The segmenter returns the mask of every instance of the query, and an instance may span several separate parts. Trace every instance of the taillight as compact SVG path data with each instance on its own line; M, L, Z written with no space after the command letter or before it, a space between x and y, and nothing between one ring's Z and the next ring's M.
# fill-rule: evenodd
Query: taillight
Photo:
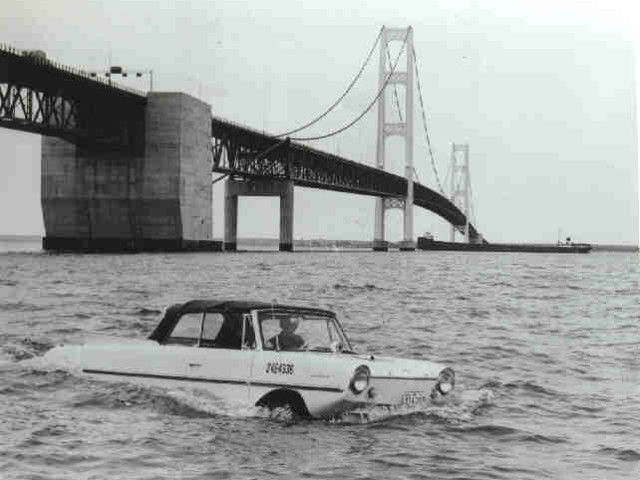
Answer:
M370 371L368 367L362 365L357 367L351 380L349 386L350 390L356 395L361 393L369 386Z

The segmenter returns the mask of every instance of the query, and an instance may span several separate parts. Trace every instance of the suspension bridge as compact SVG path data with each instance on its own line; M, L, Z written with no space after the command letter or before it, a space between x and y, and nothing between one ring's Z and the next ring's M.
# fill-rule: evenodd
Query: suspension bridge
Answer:
M302 126L274 136L211 114L211 105L185 94L149 91L145 93L117 85L109 79L49 60L44 52L24 51L0 44L0 127L42 134L42 175L41 200L46 233L43 242L44 249L96 251L141 250L237 249L238 195L280 196L280 250L293 249L294 185L376 197L374 250L385 250L385 212L393 207L404 210L402 250L414 250L413 205L432 211L452 225L452 232L462 233L471 244L485 241L470 220L468 194L464 201L446 198L433 159L411 28L393 29L382 27L362 66L343 94L326 110ZM339 134L355 125L376 106L378 117L376 167L367 165L302 144ZM368 106L352 121L322 135L306 136L302 132L326 117L346 97L360 78L377 47L380 56L379 85ZM417 82L422 121L439 192L415 181L413 158L413 102L414 78ZM212 238L212 172L222 174L213 183L225 180L225 226L223 246ZM405 177L386 172L385 138L396 135L405 139ZM387 122L384 91L392 91L400 122ZM405 110L401 114L397 85L405 87ZM389 43L402 43L395 60L390 57ZM406 69L397 68L404 52Z

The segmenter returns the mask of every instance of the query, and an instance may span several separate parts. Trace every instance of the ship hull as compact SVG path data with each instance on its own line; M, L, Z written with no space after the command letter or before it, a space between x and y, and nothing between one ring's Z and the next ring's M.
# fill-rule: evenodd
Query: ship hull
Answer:
M515 252L538 253L588 253L592 250L592 246L588 244L551 245L537 244L507 244L493 243L475 244L456 242L451 242L437 241L418 236L417 249L422 250L447 251L493 252Z

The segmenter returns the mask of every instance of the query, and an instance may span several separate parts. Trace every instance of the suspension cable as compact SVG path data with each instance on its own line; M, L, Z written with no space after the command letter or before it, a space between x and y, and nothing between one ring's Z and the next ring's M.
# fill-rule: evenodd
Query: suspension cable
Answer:
M409 32L409 29L407 29L400 51L399 51L392 69L387 76L382 86L375 97L365 110L352 121L339 129L332 131L326 134L312 137L293 137L292 140L305 141L324 139L340 133L351 127L366 115L377 101L384 91L388 83L396 68L401 55L406 45Z
M444 178L444 182L442 182L446 185L450 183L450 176L451 170L450 166L447 170L447 172ZM445 197L446 197L446 194L443 190L442 192ZM452 196L452 191L451 194Z
M441 193L444 193L444 190L441 184L436 167L427 126L426 116L422 93L422 91L419 73L417 57L416 58L415 48L412 47L412 53L414 60L414 64L416 75L418 91L424 129L431 160L432 168L434 172L436 179L437 183Z
M291 135L307 128L313 125L322 119L332 111L345 97L349 93L361 76L365 68L368 64L379 42L385 27L382 26L375 41L359 71L342 95L326 110L314 119L303 125L295 129L276 135L274 136L277 138Z

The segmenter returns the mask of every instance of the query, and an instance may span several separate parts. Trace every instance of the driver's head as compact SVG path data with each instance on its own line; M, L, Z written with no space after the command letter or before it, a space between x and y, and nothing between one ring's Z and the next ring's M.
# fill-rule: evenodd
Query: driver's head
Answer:
M283 317L280 321L280 326L282 330L288 333L293 333L298 328L301 319L298 317Z

